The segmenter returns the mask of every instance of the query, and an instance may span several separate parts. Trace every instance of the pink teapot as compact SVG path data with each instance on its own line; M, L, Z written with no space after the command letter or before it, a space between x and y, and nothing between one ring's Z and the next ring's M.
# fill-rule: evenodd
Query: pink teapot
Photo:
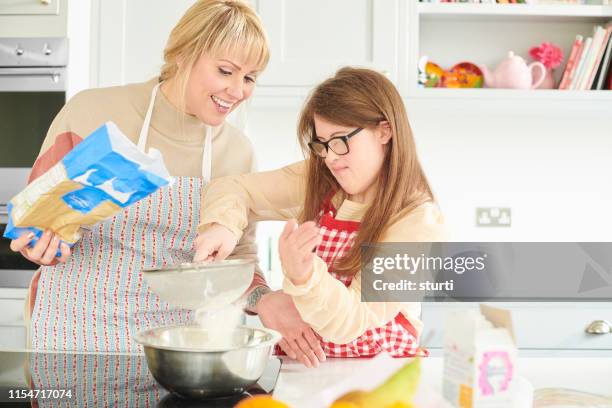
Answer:
M524 59L510 51L505 59L501 61L497 67L493 72L489 71L487 67L483 65L478 65L484 74L485 86L491 88L536 89L542 82L546 75L546 67L540 62L534 62L527 65ZM541 70L538 76L533 74L533 68Z

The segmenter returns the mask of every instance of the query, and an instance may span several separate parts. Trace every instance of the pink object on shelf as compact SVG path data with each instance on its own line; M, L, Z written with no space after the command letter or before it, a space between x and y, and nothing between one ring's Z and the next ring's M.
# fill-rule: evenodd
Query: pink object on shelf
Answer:
M554 69L560 66L564 58L563 52L561 48L549 42L544 42L539 46L533 47L529 50L529 54L534 60L542 63L546 68L546 73L542 82L537 88L540 89L555 89ZM535 77L539 79L539 76Z
M554 71L552 68L547 68L546 71L544 78L540 85L536 88L539 89L553 89L557 88L555 86ZM535 77L534 78L535 81L538 81L541 75L541 73L537 73Z
M484 74L485 86L491 88L535 89L541 85L545 78L546 68L541 62L534 62L528 65L523 58L514 54L511 50L507 56L497 67L494 71L490 71L485 65L478 65ZM540 74L535 76L533 72L534 68L540 69Z
M554 69L558 67L563 61L564 55L562 49L555 45L549 42L543 42L540 46L536 47L532 47L529 51L530 56L536 61L541 62L547 68Z

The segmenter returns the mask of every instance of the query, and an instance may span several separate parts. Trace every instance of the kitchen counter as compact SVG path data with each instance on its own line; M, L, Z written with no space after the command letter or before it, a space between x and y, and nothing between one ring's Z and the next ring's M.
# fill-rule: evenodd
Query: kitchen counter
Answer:
M518 361L518 374L528 380L535 389L552 387L557 388L565 388L598 394L612 396L612 353L600 353L586 357L584 352L579 356L570 352L562 353L558 356L548 357L543 357L541 351L520 357ZM354 359L330 359L315 369L309 369L298 363L285 359L274 393L274 397L291 405L304 406L303 402L315 397L324 388L329 387L358 371L366 364L368 360ZM441 392L443 369L443 357L430 357L422 360L422 375L421 380L437 391Z
M74 407L119 407L192 408L196 407L223 408L232 408L242 399L255 394L267 394L273 389L279 374L280 361L276 357L271 358L261 378L243 394L224 398L217 398L204 401L189 401L170 394L157 383L148 370L145 356L141 354L77 353L40 353L21 351L0 351L0 407L9 402L14 407L31 407L29 394L37 391L36 398L39 407L53 406Z
M0 402L7 402L8 389L27 388L31 380L39 387L57 389L75 389L70 406L83 406L85 401L91 406L109 406L110 401L115 401L115 405L156 407L189 406L225 407L234 405L229 403L208 402L204 405L179 403L156 383L148 371L143 354L110 354L28 353L21 351L0 351ZM612 355L599 353L592 356L574 356L570 354L552 357L526 356L519 358L518 366L519 374L527 379L535 388L554 387L570 388L600 394L612 394ZM298 363L284 358L282 368L274 389L274 397L295 407L318 408L311 404L304 405L304 401L311 401L323 390L331 386L336 386L348 377L363 370L373 360L361 359L330 359L315 369L309 369ZM441 357L430 357L422 360L422 381L438 392L441 387L443 361ZM266 371L255 394L272 390L276 375ZM376 377L376 373L368 372L367 379ZM355 385L350 382L349 389L354 389ZM393 360L402 365L403 360ZM22 400L23 406L29 405Z

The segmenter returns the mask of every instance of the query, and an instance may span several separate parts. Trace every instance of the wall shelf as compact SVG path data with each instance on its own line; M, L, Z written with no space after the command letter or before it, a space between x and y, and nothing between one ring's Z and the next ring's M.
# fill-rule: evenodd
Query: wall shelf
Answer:
M492 89L488 88L470 89L426 88L428 89L418 89L410 96L425 99L457 99L486 100L490 101L497 100L522 100L526 99L542 101L548 100L565 101L601 101L612 102L612 91L607 90L601 91L577 91L555 90L526 90L504 89Z
M400 88L403 94L414 100L455 102L462 101L494 107L505 102L521 105L545 102L550 102L557 106L591 105L596 111L612 106L612 91L525 90L503 89L422 89L418 87L418 74L417 65L420 57L425 56L442 67L447 69L460 62L468 61L494 69L510 50L531 62L528 53L532 46L548 41L561 47L566 59L554 73L558 84L576 34L591 36L595 25L604 25L612 20L612 6L592 5L482 4L460 3L422 3L414 1L409 3L405 10L407 16L404 42L407 52L402 61L405 67L401 69Z
M481 4L459 3L419 3L417 7L417 13L425 19L488 19L492 18L515 19L552 19L556 21L564 20L596 22L612 18L612 6L588 5L542 5L520 4Z

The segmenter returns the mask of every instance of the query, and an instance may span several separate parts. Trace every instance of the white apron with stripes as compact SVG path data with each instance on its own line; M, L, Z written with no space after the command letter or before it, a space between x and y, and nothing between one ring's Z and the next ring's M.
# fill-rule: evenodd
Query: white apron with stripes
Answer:
M55 350L125 352L140 351L133 339L137 332L150 327L187 323L192 320L191 312L173 308L149 291L141 273L141 269L191 261L199 218L201 190L211 177L212 131L207 127L202 168L204 177L176 177L174 185L165 187L113 217L98 224L73 247L72 254L67 262L41 268L31 320L31 348L37 350ZM158 84L153 90L149 106L138 141L138 148L145 150Z

